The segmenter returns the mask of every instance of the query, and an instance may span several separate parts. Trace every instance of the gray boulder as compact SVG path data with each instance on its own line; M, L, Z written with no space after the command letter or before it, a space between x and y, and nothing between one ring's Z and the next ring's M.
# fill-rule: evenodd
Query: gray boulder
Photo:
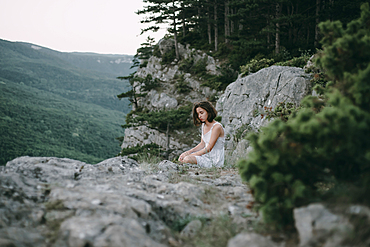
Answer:
M274 109L280 102L292 103L297 106L299 105L301 100L307 95L311 93L311 88L310 75L305 73L303 69L299 68L282 66L272 66L245 77L239 78L228 86L217 102L216 108L220 116L222 116L222 123L225 127L226 143L226 147L229 151L233 151L236 145L233 141L233 137L238 129L244 125L248 125L250 129L255 131L270 121L260 115L265 112L265 107Z
M199 220L194 220L190 222L186 225L186 227L180 232L181 236L189 238L194 237L200 230L202 226L202 222Z
M169 96L165 93L157 93L157 91L153 90L151 90L148 94L148 102L150 107L147 108L150 109L172 109L177 107L178 103L176 99Z
M169 52L173 49L174 49L175 41L172 39L160 39L158 43L159 49L162 55Z
M280 246L269 239L261 235L254 233L240 233L233 238L228 241L227 247L247 247L245 246L252 247L276 247Z
M298 230L300 241L300 246L304 247L313 246L319 246L332 247L347 246L340 244L353 233L354 227L350 222L348 218L343 215L333 213L327 209L324 205L317 203L303 207L294 209L294 216L296 229Z

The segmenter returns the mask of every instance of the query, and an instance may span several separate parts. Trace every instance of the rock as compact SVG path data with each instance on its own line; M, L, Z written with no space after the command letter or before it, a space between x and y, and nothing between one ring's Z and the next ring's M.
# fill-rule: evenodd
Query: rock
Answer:
M145 231L137 222L133 223L129 222L131 224L123 225L119 225L109 226L107 230L98 238L94 244L94 246L100 247L111 246L121 247L122 246L152 247L164 247L167 245L160 244L154 241L149 237L145 235Z
M45 243L45 239L40 233L33 229L27 229L15 227L9 227L1 229L0 230L0 246L41 246L39 247L47 246Z
M304 70L300 68L281 66L271 66L242 78L239 78L228 86L217 102L216 109L222 118L222 123L225 127L226 147L229 151L233 151L235 147L233 141L233 137L238 129L244 125L248 125L251 131L256 131L262 126L270 121L265 117L260 116L265 111L265 107L272 107L273 110L280 102L292 103L297 106L299 105L301 100L307 95L311 93L311 87L310 76L304 72Z
M360 216L365 217L370 221L370 208L367 207L362 205L351 205L346 211L347 214L356 215Z
M15 246L14 242L11 241L6 239L1 239L0 237L0 246L3 247L16 247L16 244Z
M232 152L231 159L227 161L229 162L232 163L238 162L236 161L242 158L245 158L250 151L251 150L249 145L249 141L245 139L241 139L236 145L236 147L234 151Z
M300 241L300 246L316 246L335 247L342 246L341 242L353 233L354 228L347 218L341 215L334 214L327 209L324 205L317 203L303 207L294 209L294 216L296 229L298 230Z
M165 65L161 65L162 58L151 56L148 60L146 66L138 69L135 74L135 77L146 78L149 76L154 80L158 80L160 85L158 88L147 91L143 91L145 84L139 80L135 81L133 86L135 93L142 96L137 98L137 105L138 109L146 109L152 111L175 109L184 105L205 100L218 95L217 91L206 86L200 86L203 82L202 79L185 72L180 69L182 62L186 59L195 63L201 59L206 60L206 69L208 74L213 75L219 75L220 62L203 52L193 50L179 43L178 46L181 60L177 61L176 59L169 64ZM151 143L155 143L159 145L163 148L167 147L167 140L163 141L164 134L157 135L157 133L152 136L153 130L141 127L134 129L125 129L125 136L122 144L122 148L133 147L138 145L141 146ZM176 148L169 148L178 151L170 155L169 160L194 146L189 147L189 140L184 140L178 137L172 139L171 143ZM158 44L161 55L172 52L174 48L174 39L161 39ZM191 88L190 92L183 93L179 93L178 84L182 80ZM136 104L133 104L133 110L136 110Z
M159 49L162 55L169 52L173 49L174 49L175 41L172 39L160 39L158 43Z
M233 202L235 214L229 217L240 217L245 214L243 210L250 198L246 197L248 189L241 181L240 177L230 173L219 175L215 180L192 170L197 168L187 168L190 173L181 174L186 170L169 161L163 161L157 164L151 164L148 170L144 170L144 166L127 157L116 157L105 160L95 165L88 164L76 160L51 157L21 157L8 162L0 171L0 243L5 246L165 246L170 245L175 246L180 244L171 230L172 226L185 219L201 217L209 218L228 213L228 205ZM190 235L195 233L199 224L194 221L183 234ZM237 221L241 228L249 223ZM252 212L249 219L257 218Z
M180 235L184 237L189 238L194 237L199 231L202 227L202 222L199 220L193 220L187 224L185 228L181 231Z
M247 247L245 246L252 247L278 247L279 245L273 242L269 239L261 235L254 233L240 233L228 241L227 247Z
M166 134L150 128L146 126L139 126L135 127L125 128L125 135L124 140L120 148L125 148L134 147L139 144L142 145L154 143L162 147L167 147L167 139ZM170 139L170 149L175 151L170 153L169 159L173 159L175 157L179 155L184 151L192 148L186 144L182 143L178 140L171 136Z
M148 95L148 100L151 105L147 108L150 109L172 109L177 107L178 103L176 99L170 97L165 93L158 94L157 91L153 90L151 90Z

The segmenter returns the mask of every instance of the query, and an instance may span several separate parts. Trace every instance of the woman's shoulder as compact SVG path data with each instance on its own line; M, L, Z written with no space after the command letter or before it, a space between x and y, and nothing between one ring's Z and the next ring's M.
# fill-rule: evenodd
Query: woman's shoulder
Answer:
M223 125L219 122L215 121L214 125L212 126L215 128L222 128L223 130Z
M221 123L217 122L213 125L213 130L215 130L215 132L223 132L223 127Z

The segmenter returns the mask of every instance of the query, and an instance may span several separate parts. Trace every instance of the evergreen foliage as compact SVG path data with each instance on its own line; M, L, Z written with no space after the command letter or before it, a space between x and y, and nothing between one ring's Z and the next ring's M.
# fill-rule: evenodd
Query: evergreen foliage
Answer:
M252 73L254 73L262 69L270 66L274 64L274 59L260 58L262 59L253 59L249 61L250 62L240 67L240 69L242 76L248 75Z
M144 153L152 155L157 156L160 154L161 147L158 145L154 143L150 143L152 144L146 144L142 146L137 145L134 147L122 149L120 153L118 154L121 156L126 156L131 154ZM130 156L133 158L135 158L135 156ZM163 151L163 148L162 149Z
M289 56L282 61L278 62L276 62L274 58L266 58L262 56L264 55L259 54L254 58L250 60L247 64L240 66L240 71L242 76L245 76L258 71L264 68L266 68L272 66L272 65L283 66L298 67L303 68L307 63L311 56L311 55L307 50L306 52L302 52L301 56L295 57L294 57L290 59L287 59L291 57Z
M190 92L192 89L185 80L184 77L183 73L182 75L180 75L177 79L177 81L175 85L176 91L181 94L184 94Z
M266 223L270 223L276 227L291 226L293 221L292 212L293 208L320 198L321 189L323 185L329 188L328 184L334 184L333 190L341 186L361 188L362 197L357 197L357 202L370 203L364 199L370 192L370 120L369 96L370 66L370 57L368 53L370 49L370 20L369 3L361 5L361 18L350 22L345 28L340 22L323 22L320 26L324 38L322 39L323 49L317 61L332 82L332 87L327 86L322 99L310 96L304 99L301 104L302 108L285 122L278 118L257 134L255 133L248 136L254 151L249 153L248 158L239 162L240 172L244 180L248 181L253 191L259 209Z
M159 131L164 132L167 130L167 124L170 124L171 129L183 129L191 126L191 117L192 105L185 105L181 106L177 109L166 110L152 111L134 112L126 116L126 125L122 126L125 128L137 125L146 125L151 128L156 129Z
M142 43L140 47L140 48L137 49L137 53L134 56L134 61L135 61L132 67L145 67L149 58L153 55L153 47L155 42L154 38L152 38L149 36L148 35L146 42ZM140 64L139 60L143 62Z
M162 61L161 59L161 64L164 65L168 65L172 63L175 59L176 57L175 50L174 48L172 49L168 52L165 53L161 55Z
M318 1L314 0L292 1L254 0L231 0L225 1L195 0L144 0L145 6L136 13L145 16L141 22L152 24L149 28L141 31L145 32L150 30L157 31L162 23L170 24L170 32L177 43L190 44L193 48L205 51L219 58L227 58L233 69L238 70L240 66L247 63L259 53L269 59L273 58L277 62L293 59L300 56L300 50L314 50L321 47L319 41L321 37L316 26L322 21L327 20L334 21L338 20L345 23L360 16L359 8L362 1L358 0ZM173 53L177 58L176 51Z
M117 79L124 80L128 80L132 88L129 90L125 92L118 95L117 96L119 100L126 98L128 98L132 105L133 103L135 107L136 110L138 107L138 102L139 98L146 96L146 92L156 88L160 87L160 81L157 77L153 79L151 75L149 74L144 78L139 77L135 76L135 72L128 75L130 76L117 77ZM137 92L140 91L140 93Z

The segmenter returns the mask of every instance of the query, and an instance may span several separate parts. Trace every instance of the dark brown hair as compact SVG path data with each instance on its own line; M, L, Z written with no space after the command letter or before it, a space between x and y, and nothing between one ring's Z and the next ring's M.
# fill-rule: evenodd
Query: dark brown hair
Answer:
M212 122L217 115L217 111L209 101L204 101L200 102L194 103L193 108L193 121L195 126L199 126L202 122L200 120L196 111L197 108L200 107L207 111L208 115L207 120L209 121L207 122Z

